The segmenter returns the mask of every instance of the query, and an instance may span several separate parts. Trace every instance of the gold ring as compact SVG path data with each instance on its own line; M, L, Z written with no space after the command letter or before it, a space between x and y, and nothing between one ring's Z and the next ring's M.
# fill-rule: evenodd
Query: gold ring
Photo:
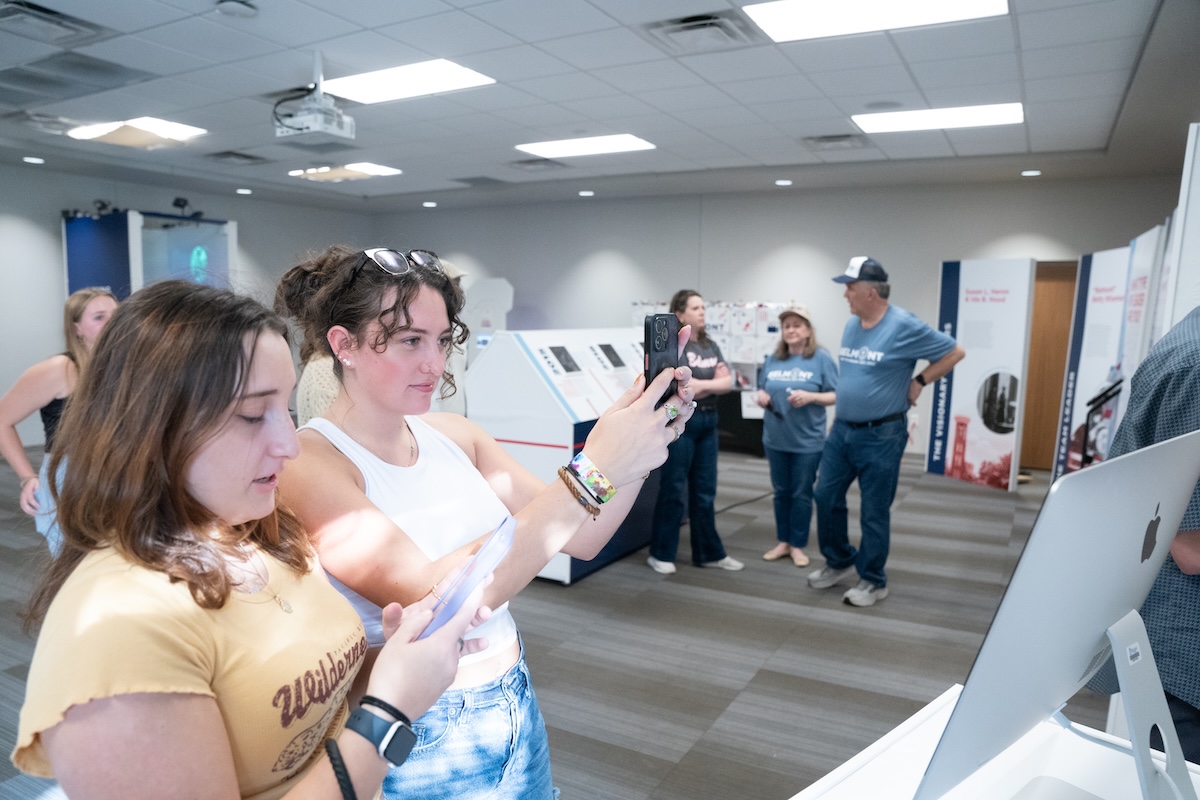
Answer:
M437 599L439 603L444 603L445 601L443 597L436 592L436 585L430 587L429 593L433 595Z
M668 422L670 422L677 418L680 412L680 409L674 405L669 403L664 405Z

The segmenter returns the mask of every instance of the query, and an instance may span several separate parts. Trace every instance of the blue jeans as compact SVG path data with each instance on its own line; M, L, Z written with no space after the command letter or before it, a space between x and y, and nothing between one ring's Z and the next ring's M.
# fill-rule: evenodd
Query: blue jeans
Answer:
M474 798L493 800L555 800L559 791L553 786L546 730L523 656L504 676L480 686L445 692L431 709L412 724L418 740L405 763L389 771L383 783L383 797L389 800L470 800Z
M901 461L908 436L906 420L900 419L869 428L851 428L844 422L836 420L825 443L820 464L816 495L819 547L830 569L843 569L855 565L860 578L881 587L887 584L885 567L890 545L890 509L896 493ZM848 525L847 489L857 478L862 502L860 511L862 534L859 549L855 549L849 542Z
M35 527L38 532L45 537L52 556L57 556L62 550L63 537L57 521L56 505L51 490L51 484L48 473L48 468L51 456L46 452L39 470L39 484L34 496L40 509L34 517ZM61 488L66 465L65 458L60 464L55 480L57 486Z
M778 541L800 549L807 546L812 518L814 485L822 456L822 452L796 453L764 448L769 465L771 482L774 493L774 511Z
M686 510L689 518L692 560L696 565L725 559L726 553L715 525L715 499L717 484L717 464L719 441L717 412L696 410L680 438L669 447L667 460L660 469L659 491L653 517L650 555L659 561L674 562L677 554L680 528ZM686 507L684 496L685 490L687 494Z

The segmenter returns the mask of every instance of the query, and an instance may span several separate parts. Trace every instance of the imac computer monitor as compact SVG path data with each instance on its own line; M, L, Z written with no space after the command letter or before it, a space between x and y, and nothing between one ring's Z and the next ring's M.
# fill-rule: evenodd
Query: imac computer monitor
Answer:
M1200 475L1200 434L1199 430L1065 475L1051 486L967 680L918 789L915 800L939 798L1061 708L1107 660L1111 651L1106 630L1129 612L1141 607L1164 561Z

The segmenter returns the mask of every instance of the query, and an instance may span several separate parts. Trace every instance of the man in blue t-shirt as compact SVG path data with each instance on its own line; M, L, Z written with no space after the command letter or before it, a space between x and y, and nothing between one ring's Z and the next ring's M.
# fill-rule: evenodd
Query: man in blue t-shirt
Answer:
M907 440L906 411L915 404L923 388L945 376L966 354L951 337L933 329L906 310L889 304L888 274L875 258L853 257L845 273L832 280L847 285L844 293L852 315L844 330L839 356L840 377L835 406L836 419L823 448L816 493L819 547L827 565L809 574L808 583L819 590L834 586L856 569L860 581L843 595L844 602L857 607L871 606L888 595L885 567L890 545L890 508L895 496L902 456ZM847 489L857 479L860 487L862 536L858 550L849 543ZM931 362L923 371L912 375L918 359Z

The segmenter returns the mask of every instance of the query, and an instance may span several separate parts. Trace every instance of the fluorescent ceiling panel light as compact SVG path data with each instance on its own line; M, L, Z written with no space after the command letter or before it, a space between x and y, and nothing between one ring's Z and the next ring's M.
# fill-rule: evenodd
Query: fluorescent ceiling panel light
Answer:
M496 83L495 79L444 59L443 58L324 81L321 88L326 93L364 104L371 104L452 91Z
M152 149L184 141L208 133L204 129L150 117L142 117L130 120L95 124L77 127L67 131L69 137L81 140L94 140L124 146L145 149Z
M1009 13L1007 0L923 0L916 2L893 0L777 0L743 6L743 10L775 43L890 30L999 16Z
M402 170L389 167L368 162L357 162L345 165L345 169L360 172L370 176L392 176L402 174Z
M965 128L1021 124L1024 120L1022 104L1017 103L987 105L852 115L851 119L865 134Z
M517 145L516 149L542 158L551 159L655 149L655 145L631 134L618 134L613 135L549 141Z

